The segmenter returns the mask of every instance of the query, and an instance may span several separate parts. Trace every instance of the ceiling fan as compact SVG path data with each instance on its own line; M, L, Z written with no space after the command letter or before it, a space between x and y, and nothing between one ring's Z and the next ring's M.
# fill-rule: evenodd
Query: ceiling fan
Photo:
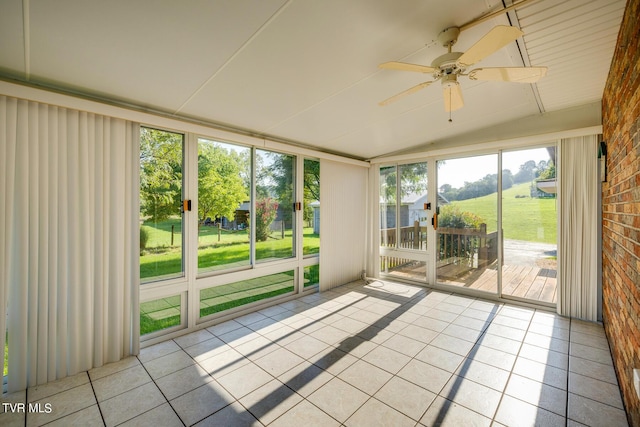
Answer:
M545 76L548 67L512 67L478 68L466 72L467 68L478 62L514 41L524 33L516 27L502 25L494 27L469 49L465 52L452 52L452 47L456 42L460 31L459 27L450 27L441 32L438 37L438 41L448 49L448 53L442 55L435 59L430 66L419 65L393 61L380 64L379 68L432 74L433 80L421 83L395 95L379 103L379 105L384 106L427 87L439 79L442 85L445 111L450 112L462 108L464 104L460 85L458 81L458 76L465 76L472 80L499 81L527 83L533 83Z

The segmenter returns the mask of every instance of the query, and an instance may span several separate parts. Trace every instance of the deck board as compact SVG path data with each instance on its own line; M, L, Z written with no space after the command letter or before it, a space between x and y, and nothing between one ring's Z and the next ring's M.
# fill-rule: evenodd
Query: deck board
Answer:
M557 283L556 270L531 266L504 265L502 269L502 295L512 296L549 303L557 303ZM455 263L438 266L438 282L453 286L475 289L491 293L495 293L497 289L497 271L494 266L480 269L474 269ZM402 277L411 278L426 278L426 266L424 264L417 266L400 266L392 270L392 274Z

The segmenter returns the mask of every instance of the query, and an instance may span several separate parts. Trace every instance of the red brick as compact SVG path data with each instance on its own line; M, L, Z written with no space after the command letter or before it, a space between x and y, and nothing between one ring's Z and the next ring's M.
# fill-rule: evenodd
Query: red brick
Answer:
M608 182L602 186L603 216L602 246L603 250L603 319L630 424L640 426L640 402L636 396L633 384L632 369L640 367L640 196L640 143L633 139L638 130L638 120L640 113L640 60L638 15L640 17L640 0L628 0L603 97L603 137L608 146L607 171Z

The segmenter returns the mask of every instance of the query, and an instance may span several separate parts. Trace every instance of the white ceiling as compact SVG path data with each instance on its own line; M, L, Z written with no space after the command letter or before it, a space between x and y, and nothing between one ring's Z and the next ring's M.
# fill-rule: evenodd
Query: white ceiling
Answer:
M363 159L410 150L435 142L448 141L475 133L536 118L537 129L526 131L543 133L546 121L559 125L553 114L587 111L583 106L600 102L626 0L540 0L462 31L454 50L463 52L495 25L518 25L526 36L475 65L480 67L548 65L548 75L536 85L462 80L465 107L453 113L453 123L448 123L438 84L382 108L378 102L429 78L421 74L377 69L379 63L395 60L428 65L446 50L435 41L439 31L451 26L460 26L504 6L496 0L191 0L187 1L95 0L1 0L0 5L0 76L163 112L174 116L198 120ZM593 125L593 116L567 122Z

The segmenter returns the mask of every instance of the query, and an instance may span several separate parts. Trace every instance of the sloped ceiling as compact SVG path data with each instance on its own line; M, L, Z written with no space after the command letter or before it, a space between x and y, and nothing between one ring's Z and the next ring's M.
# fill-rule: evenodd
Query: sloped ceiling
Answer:
M600 101L625 4L625 0L539 0L462 31L454 50L463 52L495 25L516 25L522 28L526 36L480 62L477 67L548 65L548 75L536 85L461 80L466 106L452 114L453 123L443 108L440 87L431 87L382 108L378 102L429 78L421 74L377 69L379 63L395 60L428 65L446 50L435 41L440 31L451 26L460 26L505 6L497 0L400 0L192 0L188 1L82 0L1 0L0 5L0 78L20 81L153 110L181 118L193 119L362 159L424 147L436 141L451 141L484 130L537 118L537 131L544 132L545 117ZM593 114L582 121L589 126L593 124Z

